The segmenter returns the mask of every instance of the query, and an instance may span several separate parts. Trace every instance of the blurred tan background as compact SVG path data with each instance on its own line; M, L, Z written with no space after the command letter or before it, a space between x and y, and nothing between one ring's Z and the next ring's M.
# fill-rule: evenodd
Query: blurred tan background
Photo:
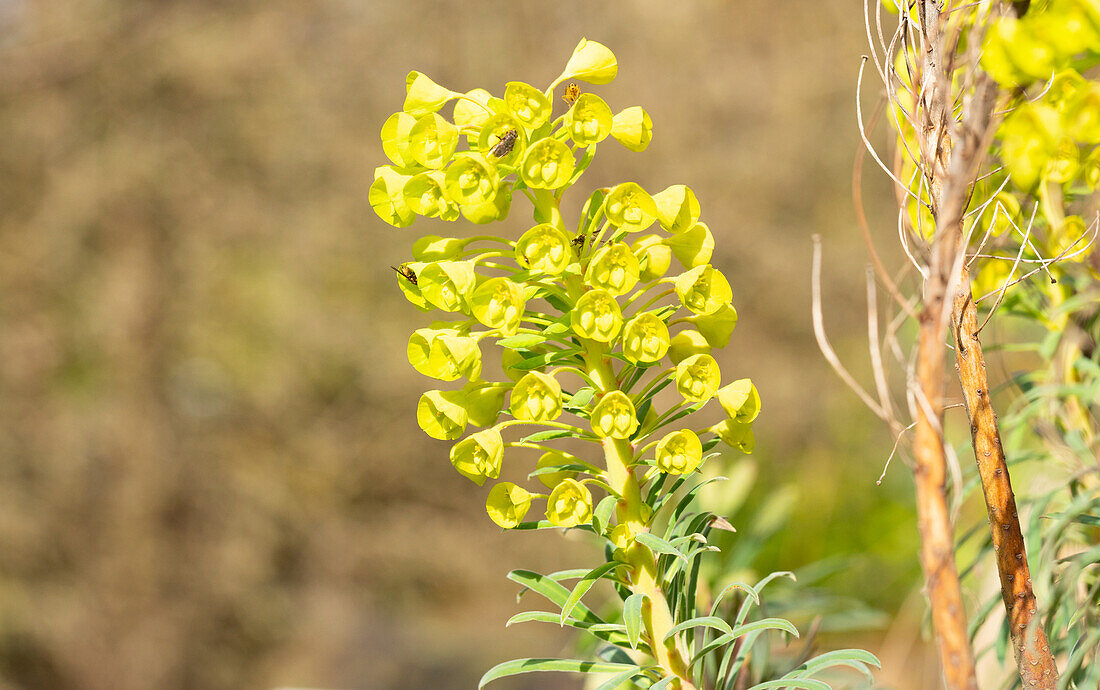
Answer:
M777 526L753 566L762 570L796 568L835 554L856 557L827 583L831 591L901 615L892 625L835 640L864 645L885 657L880 687L923 688L935 684L923 641L910 481L899 463L881 488L873 484L893 440L834 378L812 341L809 303L810 234L825 237L828 325L841 352L859 362L864 350L863 252L852 212L850 174L857 138L853 90L864 38L858 0L760 0L672 2L345 0L0 0L0 688L68 690L215 689L297 686L344 688L470 688L490 665L510 657L565 654L571 638L554 627L503 627L517 607L507 570L574 568L594 558L589 545L552 534L501 534L483 514L484 493L451 470L444 445L427 439L415 425L415 401L430 384L403 359L407 335L427 318L402 300L389 265L403 261L415 236L454 228L426 220L400 232L379 221L365 201L374 166L385 163L377 131L403 100L405 72L416 68L456 91L484 87L499 94L510 79L543 86L557 75L581 35L604 42L619 56L619 79L597 91L615 108L644 104L655 122L655 141L642 155L604 145L582 188L632 179L654 192L676 182L694 187L719 244L713 261L731 277L741 320L722 370L755 378L764 400L749 508L779 510ZM878 175L866 185L870 208L885 219L887 188ZM571 678L542 677L509 687L576 688ZM526 205L517 199L510 228L525 227ZM780 511L768 497L790 484Z

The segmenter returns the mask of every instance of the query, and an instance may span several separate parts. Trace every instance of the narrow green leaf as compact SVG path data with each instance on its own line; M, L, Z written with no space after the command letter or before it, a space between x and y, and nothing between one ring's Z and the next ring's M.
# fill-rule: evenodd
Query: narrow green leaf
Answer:
M544 342L548 339L542 335L536 334L519 334L500 339L497 344L504 348L515 349L528 348Z
M583 597L597 581L616 568L625 565L618 562L610 562L593 569L578 581L562 606L561 615L561 624L564 625L566 620Z
M613 676L596 687L596 690L614 690L622 684L630 680L644 671L641 667L635 667Z
M863 672L871 676L865 665L870 665L881 669L881 663L877 657L869 652L857 649L844 649L827 652L817 656L792 671L785 677L794 678L812 675L824 669L837 665L846 665L858 669L862 668Z
M716 614L719 606L727 594L734 590L739 590L744 591L758 606L760 600L759 595L755 588L745 583L735 582L726 586L715 599L710 612L712 616Z
M623 617L626 629L626 634L632 648L637 649L641 637L642 627L642 622L641 613L643 605L647 598L646 594L640 593L633 593L624 601L623 608Z
M636 536L636 541L646 546L655 552L672 556L681 560L686 565L690 564L687 557L682 553L666 541L650 533L641 533Z
M529 435L520 439L520 443L536 442L573 436L572 432L566 429L549 429Z
M510 676L533 672L552 672L599 673L618 673L638 668L631 665L570 659L534 658L511 660L497 665L484 674L479 682L479 690L492 681Z
M568 407L581 408L586 407L592 400L595 392L593 388L589 387L584 387L574 393L568 402Z
M593 512L593 518L592 523L594 531L598 534L603 534L606 532L611 516L615 509L618 502L618 498L612 494L602 499L597 505Z
M719 630L728 635L732 635L734 631L728 623L720 617L712 616L705 616L690 619L679 623L669 630L665 637L666 641L670 639L676 634L684 630L700 626L712 628Z
M524 570L514 570L508 574L508 579L545 597L560 608L564 605L570 594L569 590L559 583L536 572ZM591 623L602 623L606 622L582 604L578 602L574 607L578 619Z
M800 688L806 690L833 690L828 684L820 680L808 679L783 679L779 680L772 680L754 685L748 690L762 690L766 688Z
M669 676L664 678L663 678L650 686L649 690L664 690L670 686L675 680L677 680L675 676Z

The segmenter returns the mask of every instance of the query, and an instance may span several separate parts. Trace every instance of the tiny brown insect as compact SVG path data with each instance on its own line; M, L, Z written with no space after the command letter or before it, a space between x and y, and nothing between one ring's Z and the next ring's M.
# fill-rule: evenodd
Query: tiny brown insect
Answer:
M570 82L566 88L562 98L568 105L572 105L579 97L581 93L579 88L575 82Z
M415 286L417 285L417 277L414 271L406 264L402 264L400 267L396 266L389 266L395 271L404 278L411 284Z
M517 130L513 129L509 129L502 135L497 135L499 141L491 150L491 154L499 158L505 156L512 151L518 136Z
M582 233L572 240L571 239L571 244L579 257L582 252L583 252L584 246L587 239L587 234Z

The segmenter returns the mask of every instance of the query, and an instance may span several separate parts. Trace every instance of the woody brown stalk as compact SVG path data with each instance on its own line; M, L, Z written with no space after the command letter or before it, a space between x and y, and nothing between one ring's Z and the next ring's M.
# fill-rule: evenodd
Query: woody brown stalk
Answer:
M1024 688L1052 690L1057 686L1058 672L1044 631L1036 615L1036 606L1021 527L996 417L991 406L988 381L976 320L976 309L965 268L953 303L952 328L956 345L956 366L970 421L974 450L986 504L1003 600L1008 618L1014 654Z

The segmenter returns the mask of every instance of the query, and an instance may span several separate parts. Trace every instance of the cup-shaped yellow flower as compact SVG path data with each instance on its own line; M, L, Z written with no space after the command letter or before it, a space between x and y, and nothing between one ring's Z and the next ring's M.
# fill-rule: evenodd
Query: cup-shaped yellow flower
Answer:
M607 343L612 342L620 332L623 324L621 309L614 296L604 290L595 289L586 293L579 298L571 312L570 319L572 330L580 337Z
M718 393L719 401L730 420L739 423L750 423L755 420L761 410L761 401L757 390L751 380L746 378L735 381L723 387Z
M430 235L425 235L415 241L412 246L412 255L417 262L427 262L449 260L459 255L468 242L467 240Z
M1065 260L1080 262L1088 258L1088 252L1078 252L1075 256L1071 256L1075 250L1080 249L1086 244L1089 232L1083 219L1079 216L1066 216L1060 227L1048 227L1046 233L1046 246L1048 254L1053 257L1061 257Z
M671 344L668 352L669 358L674 364L678 364L694 354L709 354L713 348L699 331L691 329L686 329L672 337Z
M453 122L459 129L468 128L480 129L488 119L495 114L488 104L492 96L487 90L478 88L467 92L456 100L453 113Z
M585 282L592 287L604 290L615 296L619 296L630 292L639 281L640 269L638 260L629 246L620 241L600 248L590 262L585 275Z
M522 82L507 82L504 97L504 101L509 113L528 129L536 129L549 120L552 109L550 101L543 93L534 87Z
M516 419L529 422L543 422L555 420L562 412L562 401L560 384L551 376L542 372L532 371L523 376L512 389L510 409Z
M703 402L715 396L721 383L720 368L715 359L709 354L696 354L688 357L678 364L675 371L674 378L677 390L685 400L692 402Z
M686 270L706 264L710 261L715 243L711 232L706 224L700 222L685 231L671 237L665 241L677 259Z
M644 312L634 317L626 324L623 334L623 355L634 364L658 362L669 349L671 342L667 324L652 312Z
M475 318L484 325L490 328L499 330L503 336L514 335L518 329L525 310L525 303L522 288L511 280L503 277L495 277L487 280L479 285L473 292L469 299L469 305Z
M432 171L418 174L412 177L404 186L402 192L406 206L417 214L430 218L437 217L447 221L455 220L459 214L459 206L447 197L444 187L444 174L440 171Z
M559 276L573 260L570 237L560 228L552 224L544 223L531 228L520 237L515 246L515 254L517 262L520 266L533 272Z
M531 188L546 189L557 189L568 183L575 169L575 159L572 151L565 143L553 138L545 138L536 142L527 149L520 166L521 177Z
M591 522L592 516L592 494L583 484L571 479L565 479L557 485L550 495L547 502L546 517L554 525L565 528L573 527Z
M570 58L565 69L555 83L560 83L568 79L577 79L598 85L610 83L617 74L617 60L612 51L602 44L582 38Z
M556 450L551 450L540 456L535 467L539 469L557 467L570 464L575 464L575 460L563 452ZM555 488L562 480L575 478L578 473L572 470L561 470L563 471L547 472L536 475L539 481L549 489Z
M451 381L463 376L475 380L481 372L481 355L476 338L458 335L451 329L417 329L410 337L407 348L408 359L415 369L422 374L438 380Z
M686 429L668 433L657 443L655 454L655 464L662 471L669 474L688 474L694 472L702 463L702 445L698 437L693 431Z
M653 196L658 212L658 219L665 230L673 234L677 234L690 229L698 222L701 211L699 203L693 191L685 185L673 185Z
M369 189L368 200L371 206L379 217L389 224L398 227L406 227L412 224L415 219L414 211L408 207L405 199L404 188L411 176L400 174L389 166L381 166L375 169L375 178Z
M566 115L565 126L574 142L581 146L587 146L600 142L611 134L613 115L611 110L604 100L595 94L585 93L580 96Z
M490 163L481 154L465 152L457 155L454 161L447 169L445 176L445 188L450 199L462 205L490 202L495 195L499 179L495 165Z
M490 117L482 126L478 139L478 149L483 155L490 156L499 165L514 166L521 157L526 148L526 136L524 128L518 120L506 113L499 113ZM515 139L511 149L498 156L497 146L508 137L510 132L515 132Z
M461 403L468 413L468 422L478 427L490 427L495 424L504 405L505 399L510 386L504 383L479 381L470 383L463 387L462 392L463 397Z
M609 539L615 546L617 551L624 551L633 545L638 534L644 530L636 523L632 522L617 525L612 529L609 535Z
M755 447L755 439L750 422L736 422L728 419L710 428L720 439L730 447L738 449L747 454L751 454Z
M440 261L426 264L418 276L418 285L423 296L434 306L444 311L453 312L459 311L463 308L466 295L473 289L476 279L473 262L465 261Z
M459 438L464 431L468 421L468 415L461 403L461 391L446 391L432 390L424 393L419 400L417 408L417 420L420 427L431 437L440 440L453 440Z
M406 78L406 97L403 108L405 112L418 117L438 111L445 103L460 95L437 84L427 76L416 71L410 71Z
M722 273L708 264L688 270L673 279L674 288L682 304L697 314L712 314L732 301L732 289Z
M435 113L430 113L419 118L409 133L409 152L415 161L426 168L441 169L449 163L457 147L459 131L452 123Z
M1003 138L1002 159L1014 183L1022 189L1030 189L1036 185L1062 137L1061 115L1051 107L1041 103L1025 103L1008 115L1001 127L999 134Z
M647 112L641 106L632 106L614 115L611 135L627 149L636 152L641 152L646 148L652 139L652 122Z
M451 463L459 473L481 486L485 480L499 477L503 455L503 441L499 432L494 428L490 428L475 433L453 445L450 452Z
M711 314L688 317L684 321L694 324L710 346L721 349L727 346L738 321L738 315L735 309L730 305L724 305Z
M640 272L640 280L647 282L661 278L669 270L671 262L671 250L664 242L663 238L657 235L644 235L631 246L639 258Z
M1061 184L1065 184L1073 181L1079 174L1081 167L1080 151L1076 141L1066 136L1057 147L1047 163L1042 177L1047 181Z
M590 420L593 432L600 438L628 439L638 429L638 423L636 410L630 398L623 391L614 390L604 395L591 411Z
M505 529L512 529L521 524L530 507L532 499L531 494L523 488L511 482L499 482L491 489L486 502L486 510L493 522Z
M614 225L627 232L634 232L643 230L653 223L657 215L657 207L652 197L638 184L631 182L618 184L608 195L605 201L606 218Z
M497 188L493 199L484 202L465 204L460 207L462 216L467 220L476 224L487 224L507 217L512 199L512 185L511 181L506 181Z
M381 130L381 139L384 152L397 167L407 168L416 164L409 150L409 136L413 126L417 123L417 118L405 112L398 112L391 115L384 124Z

